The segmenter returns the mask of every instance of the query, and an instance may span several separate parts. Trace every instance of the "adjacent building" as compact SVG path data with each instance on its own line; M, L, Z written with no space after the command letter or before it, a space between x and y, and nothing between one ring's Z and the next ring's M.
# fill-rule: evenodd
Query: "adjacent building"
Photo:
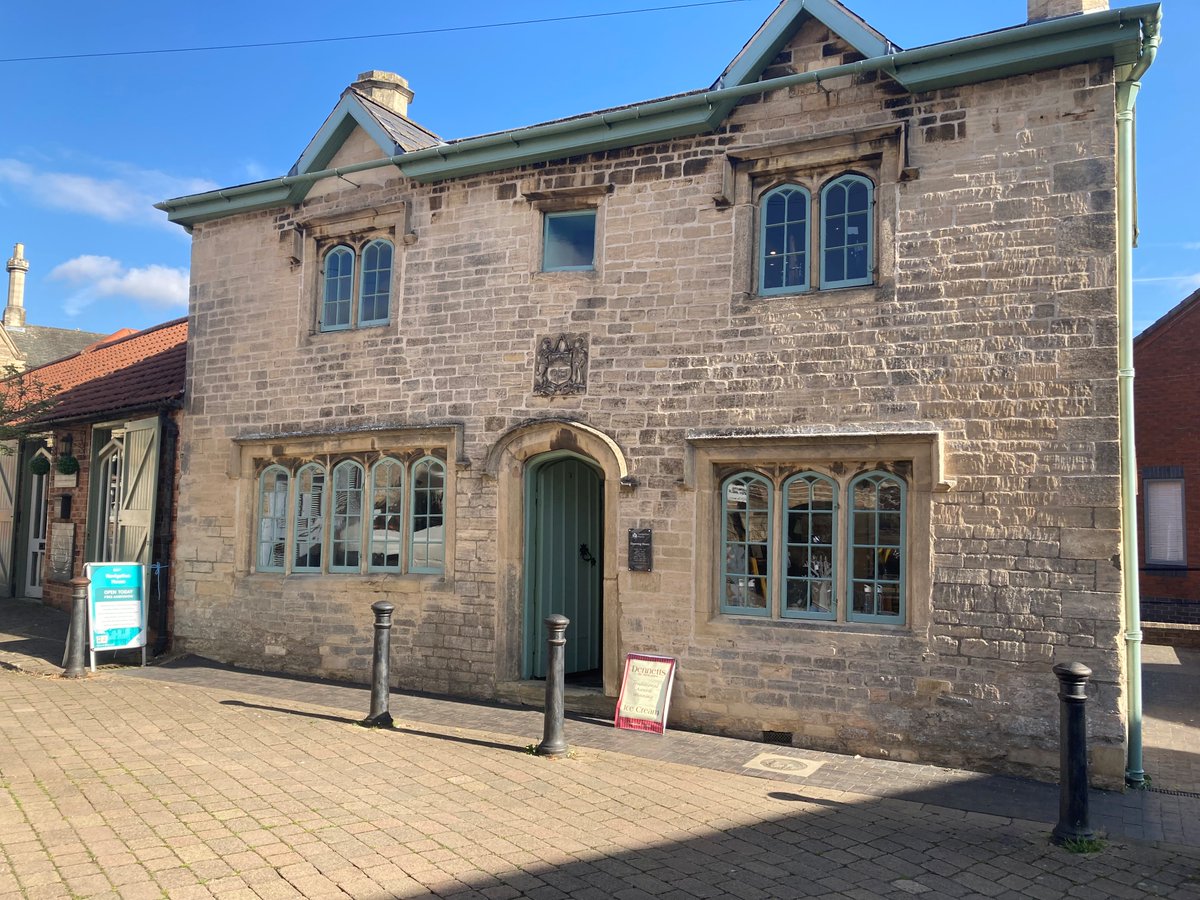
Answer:
M1188 413L1191 396L1200 399L1200 360L1196 359L1200 340L1200 291L1196 291L1139 335L1133 344L1136 373L1136 445L1140 480L1139 527L1139 550L1142 612L1145 619L1159 624L1158 630L1170 631L1169 624L1200 626L1200 486L1200 430Z
M1088 720L1096 778L1116 784L1126 768L1129 667L1122 572L1121 390L1118 361L1132 225L1117 198L1132 197L1131 106L1158 41L1157 5L1110 11L1095 0L1031 0L1027 24L905 52L833 0L784 0L709 89L480 137L443 140L408 117L413 92L401 76L369 70L348 88L288 176L160 203L193 237L188 368L177 535L175 638L179 647L243 665L359 680L369 678L373 601L393 602L392 671L404 688L513 700L541 691L547 613L566 613L572 703L615 698L626 653L652 652L679 659L671 713L679 725L819 748L1031 774L1058 766L1054 662L1082 661L1094 670Z
M0 368L11 366L17 370L39 366L77 352L105 337L105 335L78 330L26 324L25 283L31 262L24 257L24 244L15 243L13 253L6 265L8 277L7 301L0 324Z
M6 596L35 598L58 608L71 609L70 579L81 576L86 562L140 562L149 568L149 629L158 650L165 648L169 638L178 441L187 348L187 321L182 319L137 332L120 332L64 359L27 370L19 376L53 389L53 405L36 417L36 434L0 457L0 587Z

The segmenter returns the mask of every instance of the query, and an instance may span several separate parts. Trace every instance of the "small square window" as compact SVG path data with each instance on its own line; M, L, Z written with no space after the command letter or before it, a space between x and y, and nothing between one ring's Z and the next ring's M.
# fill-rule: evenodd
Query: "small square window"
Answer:
M543 271L589 270L594 268L596 222L596 209L588 209L568 212L546 213L544 222Z

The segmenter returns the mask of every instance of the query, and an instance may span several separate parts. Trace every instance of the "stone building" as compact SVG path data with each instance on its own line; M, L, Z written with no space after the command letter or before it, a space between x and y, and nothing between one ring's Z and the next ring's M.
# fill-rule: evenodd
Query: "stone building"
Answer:
M679 659L671 717L678 725L876 756L1044 774L1058 762L1054 662L1081 660L1094 670L1090 725L1096 778L1116 784L1126 766L1130 663L1124 631L1118 343L1132 217L1117 210L1132 189L1131 102L1157 44L1158 6L1109 11L1094 0L1031 0L1027 24L904 52L833 0L784 0L709 89L481 137L443 141L407 117L412 93L402 77L372 70L349 87L288 176L159 204L193 235L189 362L177 550L176 641L180 647L250 666L366 681L369 673L372 601L395 604L392 671L403 688L513 700L538 695L547 612L568 614L569 705L612 705L627 652L650 652Z
M24 257L24 244L15 243L12 257L7 262L8 286L7 301L0 324L0 367L11 366L19 370L38 366L75 353L105 337L101 334L47 326L26 324L25 283L31 263Z

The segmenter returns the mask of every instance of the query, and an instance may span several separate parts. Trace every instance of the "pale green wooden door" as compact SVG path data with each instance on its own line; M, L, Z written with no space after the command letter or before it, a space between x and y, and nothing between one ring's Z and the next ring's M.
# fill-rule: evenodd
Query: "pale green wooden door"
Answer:
M602 481L598 471L577 457L560 457L535 466L531 471L529 526L529 581L526 641L532 677L540 678L546 675L546 633L544 618L559 612L570 620L565 651L565 672L570 674L600 669L602 586Z
M117 516L117 536L116 561L141 563L147 565L152 564L154 514L157 489L157 472L159 441L159 423L156 417L128 423L125 427L124 450L124 466Z

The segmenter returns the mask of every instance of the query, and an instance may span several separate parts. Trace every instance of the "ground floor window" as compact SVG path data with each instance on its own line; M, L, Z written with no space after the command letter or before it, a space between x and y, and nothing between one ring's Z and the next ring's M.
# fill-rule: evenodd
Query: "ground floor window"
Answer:
M261 572L360 574L371 573L418 573L439 574L444 571L445 543L446 462L435 455L400 452L361 454L330 461L271 460L264 463L257 481L257 527L254 569Z
M903 476L886 470L861 471L850 475L812 469L795 472L777 466L766 471L746 469L724 474L720 479L719 566L720 612L728 614L835 621L896 623L905 622L905 563L907 552L906 506L907 482Z

